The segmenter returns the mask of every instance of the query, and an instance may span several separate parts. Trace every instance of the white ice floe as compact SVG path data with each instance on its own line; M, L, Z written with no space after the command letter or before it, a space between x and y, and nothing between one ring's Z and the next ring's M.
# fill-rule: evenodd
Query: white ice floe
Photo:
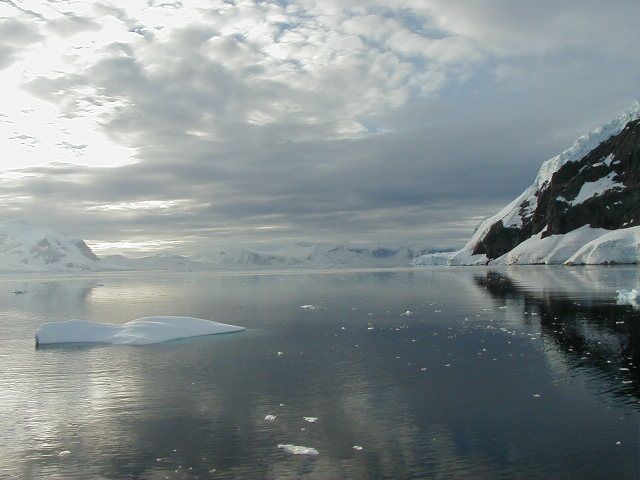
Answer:
M636 289L621 289L617 291L617 303L620 305L631 305L638 308L640 303L640 290Z
M42 324L36 331L36 343L41 344L70 343L99 343L129 345L144 345L197 336L228 333L241 331L245 328L197 318L177 316L157 316L137 319L121 324L98 323L82 320L72 320L61 322L54 322Z
M564 263L577 265L584 264L609 264L613 263L622 264L635 264L640 263L640 226L609 231L589 242L576 251L577 252Z
M288 453L295 455L303 455L316 456L320 454L315 448L300 446L289 444L279 444L277 449L281 449Z
M318 419L317 417L303 417L304 421L305 421L309 423L315 423L319 420Z

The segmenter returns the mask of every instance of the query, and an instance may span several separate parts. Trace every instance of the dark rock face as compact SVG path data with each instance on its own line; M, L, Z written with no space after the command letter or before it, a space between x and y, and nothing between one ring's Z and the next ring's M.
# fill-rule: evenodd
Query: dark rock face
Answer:
M564 234L588 224L592 227L612 230L627 227L640 225L640 119L628 122L622 131L603 142L578 161L568 162L555 172L550 182L535 194L538 200L537 208L531 213L527 214L528 201L520 206L521 227L505 227L501 221L496 222L485 236L476 246L472 254L485 254L490 259L495 259L508 252L520 243L545 229L542 237L557 234ZM574 205L570 202L575 200L585 183L596 182L606 177L624 186L610 189Z

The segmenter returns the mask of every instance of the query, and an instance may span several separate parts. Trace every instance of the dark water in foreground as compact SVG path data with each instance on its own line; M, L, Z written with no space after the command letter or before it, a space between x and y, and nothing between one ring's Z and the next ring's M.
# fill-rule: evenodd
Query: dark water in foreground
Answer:
M343 479L348 478L433 479L635 479L639 478L640 313L631 306L616 305L616 289L637 287L640 274L637 268L524 268L503 270L465 269L279 275L135 274L73 278L0 276L0 478L144 478ZM248 332L139 347L105 346L63 346L34 349L33 334L40 322L76 318L115 323L157 314L191 315L246 326ZM277 448L278 443L317 448L318 457L293 456ZM316 423L305 422L304 417L318 417ZM314 310L299 308L307 304L320 307ZM273 422L263 420L269 414L277 416ZM16 288L29 292L14 296Z

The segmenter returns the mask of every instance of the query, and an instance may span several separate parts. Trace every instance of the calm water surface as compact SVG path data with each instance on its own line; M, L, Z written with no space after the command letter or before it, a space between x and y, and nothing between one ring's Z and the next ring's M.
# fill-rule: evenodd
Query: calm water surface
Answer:
M0 478L89 478L396 479L508 479L635 479L639 478L640 312L632 306L616 304L616 289L637 287L640 277L638 268L522 268L504 269L432 269L404 271L261 275L131 273L81 277L0 276ZM185 340L143 347L83 345L34 348L33 332L42 322L79 318L105 322L123 322L139 317L164 314L195 316L245 326L247 332ZM317 448L318 457L294 456L276 448L281 443ZM302 417L318 417L317 423L306 422ZM265 415L276 415L275 421L265 421Z

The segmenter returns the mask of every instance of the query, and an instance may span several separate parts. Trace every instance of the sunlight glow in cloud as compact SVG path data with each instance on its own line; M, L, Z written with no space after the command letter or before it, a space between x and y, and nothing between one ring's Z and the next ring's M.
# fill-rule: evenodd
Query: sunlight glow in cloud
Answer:
M0 111L0 198L4 207L0 220L17 217L63 229L110 244L145 233L151 243L169 230L203 245L304 240L398 242L454 245L467 236L476 220L527 186L542 161L570 145L578 135L620 113L636 96L640 76L639 29L640 6L636 0L621 0L613 6L596 0L522 2L451 0L294 1L214 0L87 2L33 0L29 3L0 1L0 80L4 96Z

